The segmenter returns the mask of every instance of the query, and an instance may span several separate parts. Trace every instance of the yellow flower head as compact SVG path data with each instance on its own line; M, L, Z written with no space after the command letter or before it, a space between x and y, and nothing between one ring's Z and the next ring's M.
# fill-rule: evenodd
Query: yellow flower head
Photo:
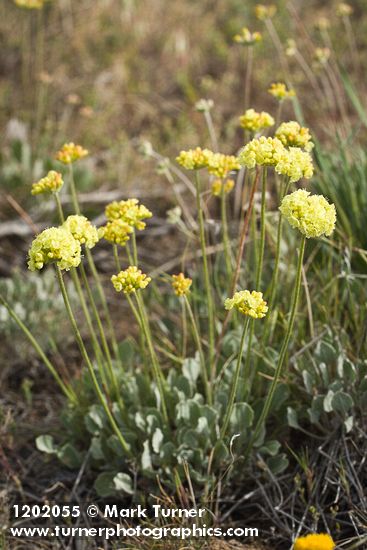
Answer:
M247 109L245 114L239 117L240 124L242 128L251 132L258 132L266 128L273 126L275 122L272 116L268 113L263 111L261 112L257 112L253 109Z
M133 198L127 200L115 201L106 206L105 213L107 219L111 221L119 219L123 221L127 224L139 230L144 230L147 224L141 220L147 219L152 217L152 212L145 207L144 205L140 204L138 199Z
M323 235L330 236L335 228L336 218L336 212L334 204L330 204L323 195L312 195L307 191L303 189L299 189L283 198L280 208L279 208L284 217L287 219L291 226L297 228L304 235L308 238L312 238L319 237Z
M81 245L65 227L55 227L44 230L33 241L28 254L29 255L28 268L33 271L42 269L44 265L55 262L60 269L64 270L68 270L73 267L77 267L81 261Z
M253 45L261 41L262 37L261 33L254 31L256 32L251 32L247 27L243 27L240 32L233 37L233 40L237 43L247 46Z
M285 153L285 148L279 139L270 137L261 136L260 138L254 139L247 144L245 146L239 153L238 161L241 166L245 166L249 168L253 168L257 165L274 166L277 164L280 158Z
M195 103L195 109L199 112L208 112L212 109L214 105L214 101L212 99L208 99L202 98Z
M61 149L57 152L56 157L57 160L65 164L70 164L78 160L83 158L88 155L88 151L81 146L80 145L76 145L72 142L63 145Z
M294 39L287 39L287 46L285 52L288 57L293 57L297 52L297 45Z
M338 16L344 17L347 16L347 17L353 14L353 10L352 6L346 3L342 2L338 4L336 12Z
M225 309L230 310L235 308L244 315L257 319L265 317L268 310L267 302L263 300L263 293L255 291L250 292L249 290L241 290L243 291L236 292L232 298L227 298L224 303Z
M185 278L184 274L182 273L181 273L177 275L172 275L173 280L172 285L176 295L179 296L183 296L187 295L190 291L190 288L192 284L192 279L188 278Z
M273 5L268 5L258 4L255 8L255 14L258 19L263 20L267 19L268 18L272 18L275 14L277 10L276 6L272 4Z
M182 166L188 170L198 170L207 167L210 159L213 154L213 152L207 149L202 149L198 146L196 149L192 149L187 151L181 151L178 157L176 157L176 161Z
M311 135L308 128L300 126L298 122L294 121L287 122L283 122L276 131L275 136L282 142L285 147L298 147L303 149L308 152L310 152L314 146Z
M322 65L326 65L330 58L331 54L331 52L329 48L325 47L323 48L319 47L315 49L314 56L316 61Z
M336 546L331 536L327 534L309 534L308 536L302 537L297 538L294 545L294 550L334 550Z
M287 176L290 180L291 183L297 182L302 178L310 179L313 174L313 165L312 158L310 154L297 147L291 147L284 150L282 154L281 154L275 167L275 171L279 174Z
M278 82L279 83L272 83L269 89L268 90L269 94L271 95L280 101L294 97L295 97L296 93L295 93L294 89L287 89L286 84Z
M240 169L240 166L236 157L231 155L226 155L219 153L213 153L210 157L208 164L208 171L210 174L220 178L225 178L229 172Z
M117 245L124 246L129 239L130 235L133 231L132 227L122 219L113 219L115 220L108 221L106 225L98 229L99 237Z
M322 30L326 30L330 28L331 24L330 19L327 17L322 16L317 20L316 24L318 28L322 31Z
M30 194L35 195L46 193L56 193L60 190L64 183L62 178L62 174L55 171L49 171L47 175L43 178L37 182L32 184L32 189Z
M40 9L42 8L44 4L44 0L14 0L14 2L17 6L22 7L29 9Z
M126 295L127 294L135 293L137 290L146 288L152 279L145 274L141 273L143 272L135 266L130 266L125 270L120 272L116 275L110 277L116 291L119 292L123 291Z
M80 215L70 215L64 222L62 227L65 227L80 244L85 246L90 249L93 248L99 239L98 232L97 228L85 217Z
M215 196L221 196L222 191L222 187L223 189L225 194L227 194L231 192L235 185L235 181L233 179L229 179L223 182L223 180L221 179L217 179L213 181L212 186L212 194Z

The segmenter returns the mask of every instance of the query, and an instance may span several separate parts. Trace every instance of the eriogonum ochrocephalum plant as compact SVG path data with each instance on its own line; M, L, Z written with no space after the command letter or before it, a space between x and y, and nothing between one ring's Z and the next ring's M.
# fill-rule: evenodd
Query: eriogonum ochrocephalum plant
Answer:
M334 204L330 203L321 195L312 195L307 191L303 189L299 189L283 198L280 208L282 214L292 227L296 228L304 235L308 238L315 238L323 235L330 236L334 230L336 221L336 210Z
M298 147L305 150L305 151L310 152L314 146L310 132L307 127L301 127L299 123L295 121L290 121L288 122L283 122L278 128L275 133L275 136L282 142L285 147Z
M183 273L179 273L178 275L172 275L173 283L172 281L172 286L176 295L181 297L186 295L189 294L191 285L192 285L192 279L185 277Z
M98 231L96 227L85 217L81 215L70 215L65 221L62 226L66 228L80 244L85 246L90 249L94 247L99 240Z
M230 310L234 308L238 310L242 314L253 318L254 319L259 319L265 317L267 313L268 309L266 301L263 298L263 293L255 291L250 292L249 290L243 290L235 293L232 298L227 298L224 303L225 309Z
M134 293L138 290L146 288L152 279L145 274L136 266L129 266L126 270L120 271L117 275L113 275L111 278L114 287L117 292L122 292L126 294Z
M239 121L242 128L251 132L255 133L270 127L274 125L275 122L273 117L268 113L264 111L260 112L257 112L253 109L248 109L243 115L239 117Z
M31 271L39 270L49 263L55 263L62 270L68 270L79 265L81 261L81 246L78 240L75 239L69 230L64 227L54 227L45 230L36 237L32 243L28 254L29 256L28 266Z
M77 145L72 142L64 144L61 148L56 154L56 159L64 164L71 164L83 158L88 155L88 150L84 149L81 145Z
M57 193L62 187L64 183L63 181L62 174L53 170L48 172L47 176L44 177L37 182L32 184L31 194L34 195L50 193Z

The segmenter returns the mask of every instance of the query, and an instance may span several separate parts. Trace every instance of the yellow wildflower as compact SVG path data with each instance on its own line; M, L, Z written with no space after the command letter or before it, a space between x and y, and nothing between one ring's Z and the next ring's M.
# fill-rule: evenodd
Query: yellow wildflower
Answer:
M294 97L296 94L294 89L287 89L286 84L278 82L279 83L272 83L269 89L268 90L269 94L271 95L280 101Z
M275 122L273 117L268 113L263 111L261 112L257 112L253 109L247 109L245 114L239 117L240 124L242 128L249 131L254 133L269 127L273 126Z
M308 152L310 152L314 146L308 127L301 127L298 122L294 121L290 121L288 122L283 122L275 132L275 136L282 142L285 147L299 147L303 149Z
M137 290L146 288L152 279L145 274L141 273L143 272L135 266L130 266L125 270L120 272L116 275L110 277L116 291L119 292L123 291L126 294L135 293Z
M115 220L108 221L106 225L98 229L99 237L104 239L114 244L117 244L123 247L129 239L133 229L129 224L122 219L113 219Z
M254 31L256 32L251 32L247 27L243 27L240 32L233 37L233 40L238 43L244 45L249 46L259 42L263 39L261 33Z
M45 230L38 235L33 241L28 254L29 256L28 266L31 271L40 270L46 264L55 262L60 269L64 270L68 270L73 267L77 267L80 263L81 259L81 245L65 227L54 227Z
M285 52L288 57L293 57L297 52L297 47L296 43L294 39L287 39L287 46Z
M42 8L44 4L44 0L14 0L14 2L17 6L22 7L29 9L40 9Z
M208 112L212 109L214 105L214 101L211 99L206 99L202 98L195 103L195 109L199 112Z
M32 189L30 194L35 195L46 193L56 193L60 190L64 183L62 178L62 174L52 170L48 172L47 176L46 176L37 182L32 184Z
M255 14L258 19L263 20L267 19L268 18L272 18L275 14L277 10L276 6L272 4L273 5L268 5L258 4L255 8Z
M232 298L227 298L224 303L225 309L230 310L235 308L244 315L257 319L265 317L268 310L267 302L263 300L263 293L255 291L250 292L249 290L241 290L243 291L236 292Z
M223 182L223 180L221 179L215 179L212 184L212 194L215 196L221 196L222 191L222 187L223 187L225 195L231 192L234 187L235 183L234 179L229 179Z
M198 146L196 149L192 149L187 151L181 151L178 157L176 157L176 161L182 166L188 170L196 170L204 168L208 166L210 158L213 154L213 152L207 149L202 149Z
M208 172L212 175L216 176L220 178L225 178L229 172L240 169L240 166L236 157L231 155L225 155L220 153L216 153L211 155L208 163Z
M93 248L99 239L98 232L97 228L85 217L81 215L70 215L63 224L63 227L65 227L81 245L85 245L89 249Z
M57 153L56 155L56 159L61 162L65 164L70 164L78 160L83 158L88 155L88 151L81 146L80 145L76 145L72 142L68 143L65 143Z
M144 230L147 224L141 220L153 217L152 216L152 212L142 204L140 204L138 199L133 198L127 200L115 201L106 206L105 213L106 216L109 221L120 219L132 227L134 227L139 230Z
M239 154L238 161L241 166L245 166L249 168L253 168L257 165L274 166L277 164L280 158L285 153L285 148L279 139L270 137L261 136L260 138L254 139L244 146L244 147Z
M297 182L303 177L307 179L311 178L313 174L313 165L312 158L310 154L297 147L291 147L284 150L282 154L281 154L275 167L275 171L279 174L287 176L290 180L291 183Z
M314 56L317 62L318 62L322 65L326 65L330 58L331 54L331 52L329 48L325 47L323 48L319 47L315 49Z
M336 546L331 536L327 534L309 534L308 536L302 537L297 538L294 544L294 550L334 550Z
M330 204L323 195L312 195L307 191L303 189L299 189L283 198L281 205L279 209L283 215L288 221L292 227L296 228L308 238L312 238L319 237L323 235L330 236L335 228L336 218L336 212L334 204Z
M328 17L320 16L316 23L317 26L321 31L329 29L331 25L330 20Z
M172 275L173 280L172 285L176 295L179 296L183 296L187 295L190 291L190 288L192 284L192 279L188 278L185 278L184 274L182 273L181 273L177 275Z
M352 6L346 3L342 2L338 4L336 12L338 16L339 16L343 17L352 15L353 11L353 10Z

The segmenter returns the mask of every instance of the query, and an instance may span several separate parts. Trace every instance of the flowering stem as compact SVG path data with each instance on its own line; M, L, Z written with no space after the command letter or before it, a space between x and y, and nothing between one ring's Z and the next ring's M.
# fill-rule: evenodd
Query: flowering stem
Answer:
M224 186L224 182L222 180L221 195L221 210L222 224L223 240L225 259L227 275L229 278L231 275L231 254L229 242L228 228L227 217L226 198Z
M141 327L144 333L152 363L153 370L157 385L160 396L163 416L168 425L169 422L165 398L164 383L165 382L158 361L154 348L148 320L146 314L143 301L136 291L135 296L138 308L139 315L141 322Z
M236 366L234 377L232 381L232 384L228 403L221 431L221 439L225 436L230 420L233 411L238 385L242 359L244 345L248 331L250 319L251 318L247 317L243 328L240 345Z
M192 326L195 341L198 349L199 355L203 381L206 395L209 406L212 404L212 399L211 390L210 386L208 382L208 378L204 355L200 337L198 328L192 309L191 305L186 295L184 297L184 303L186 306L190 319Z
M263 169L262 187L261 200L261 220L259 253L259 255L257 267L255 288L258 292L260 290L264 253L265 246L266 228L265 222L266 200L267 171L267 169L265 166Z
M131 454L129 447L118 426L110 410L96 377L93 366L90 360L74 316L64 282L62 272L58 266L56 270L58 281L68 315L71 324L79 347L83 358L87 366L94 387L97 395L114 431L124 451L129 455Z
M86 255L89 266L97 287L97 289L102 305L106 319L114 352L116 358L119 358L119 354L117 342L109 311L106 298L100 281L99 275L94 262L93 257L89 249L86 247ZM80 208L77 195L74 177L72 164L69 164L69 176L70 188L73 206L76 214L80 214Z
M63 224L65 220L64 214L58 191L54 195L57 209L61 225L62 224Z
M187 322L186 313L185 302L183 301L181 302L182 310L182 354L183 360L186 356L187 344Z
M119 257L117 245L115 244L113 244L113 251L116 267L118 272L122 271L121 270L121 265Z
M203 212L201 203L200 188L200 183L198 171L195 171L196 197L199 225L199 230L203 264L204 281L206 292L208 308L209 328L209 364L211 367L214 354L214 340L215 336L214 327L214 309L212 293L209 274L208 263L206 252L205 230ZM213 371L211 375L215 375Z
M65 395L72 403L77 404L78 400L76 395L72 388L67 386L62 380L58 374L56 370L49 360L40 346L37 341L29 330L24 324L21 320L16 313L0 294L0 303L6 308L10 315L24 333L44 363L55 379L58 384Z
M252 447L258 436L267 418L281 373L287 351L290 338L293 328L300 292L302 273L302 267L306 241L306 237L302 235L297 266L295 284L293 293L288 326L280 352L278 362L272 382L261 413L249 442L246 450L244 454L244 458L247 459Z
M133 228L132 237L132 241L133 255L134 265L138 267L138 257L137 250L136 237L135 228Z
M211 142L211 144L213 151L217 152L218 150L218 143L214 127L213 122L210 111L209 110L205 110L204 112L204 116L208 130Z

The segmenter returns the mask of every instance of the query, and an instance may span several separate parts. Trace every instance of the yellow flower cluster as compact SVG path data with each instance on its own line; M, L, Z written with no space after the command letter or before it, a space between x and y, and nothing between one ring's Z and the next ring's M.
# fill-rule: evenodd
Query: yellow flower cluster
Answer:
M187 295L190 291L190 288L192 284L192 279L188 278L185 278L184 274L182 273L181 273L177 275L172 275L173 280L172 285L176 295L179 296L183 296Z
M294 544L294 550L334 550L336 546L331 536L327 534L309 534L308 536L302 537L297 538Z
M116 275L111 276L111 280L116 291L119 292L123 291L126 294L135 293L137 290L146 288L152 279L145 274L141 273L143 272L135 266L130 266L125 270L120 272Z
M195 103L195 109L199 112L208 112L212 109L214 105L214 101L212 99L208 99L202 98Z
M336 218L336 212L334 204L330 204L323 195L312 195L307 191L303 189L299 189L283 198L281 205L279 208L284 217L287 219L291 226L297 228L304 235L308 238L312 238L319 237L323 235L330 236L335 228Z
M214 153L209 157L208 164L208 171L210 174L220 178L225 178L229 172L240 169L240 166L236 157L231 155L226 155L219 153Z
M192 149L187 151L181 151L179 155L176 160L179 164L188 170L196 170L204 168L208 166L210 158L213 154L213 152L207 149L202 149L198 146L196 149Z
M122 219L113 219L115 220L108 221L106 225L99 228L99 237L104 239L112 243L117 245L124 246L129 239L130 235L133 231L132 227Z
M275 136L282 141L283 145L287 147L299 147L303 149L308 152L310 152L314 146L311 135L308 128L304 127L301 127L299 123L295 121L291 121L287 122L283 122L276 131Z
M63 185L62 174L52 170L48 172L47 176L46 176L37 182L32 184L32 189L30 194L35 195L46 193L55 193L59 191Z
M44 0L14 0L15 4L20 7L23 7L29 9L40 9L42 8L44 4Z
M274 166L278 163L280 158L285 153L285 148L279 139L270 137L261 136L260 138L254 139L251 141L240 151L238 159L240 165L245 166L249 168L253 168L257 165Z
M314 52L314 56L316 61L322 65L326 65L329 60L331 55L331 51L328 47L320 48L322 47L317 47Z
M242 290L234 294L233 298L227 298L224 303L225 309L230 310L234 308L238 310L241 314L257 319L265 317L268 310L267 303L263 298L263 293L255 291L250 292L249 290Z
M35 238L28 253L29 257L28 266L31 271L42 269L44 265L55 262L61 270L68 270L73 267L77 267L81 261L81 245L65 227L54 227L45 230Z
M70 164L78 160L83 158L88 155L88 151L81 146L80 145L76 145L72 142L68 143L65 143L59 151L57 152L56 157L57 160L65 164Z
M247 109L245 114L239 117L240 124L242 128L249 131L254 133L274 125L274 118L268 113L263 111L261 112L257 112L253 109Z
M353 10L352 6L346 3L342 2L338 4L336 12L338 16L344 17L347 16L347 17L353 14Z
M138 199L133 198L127 200L115 201L106 206L105 213L107 219L111 221L116 220L122 220L127 224L139 230L144 230L147 224L141 220L153 217L152 216L152 212L145 207L144 205L140 204Z
M247 27L243 27L240 32L233 37L233 40L237 43L248 46L252 45L261 41L262 37L261 33L254 31L256 32L251 32Z
M277 82L279 83L272 83L269 89L268 90L269 94L271 95L280 101L294 97L296 94L294 90L295 89L287 89L286 85L283 83Z
M234 187L235 183L234 179L229 179L225 181L221 179L217 179L213 181L212 186L212 194L215 196L221 196L222 191L222 187L223 189L225 194L227 194L231 192Z
M278 161L275 166L275 170L277 173L288 177L291 183L297 182L303 177L307 179L311 178L313 174L313 165L312 158L310 154L297 147L291 147L288 149L284 149L282 156L281 154Z
M267 19L268 18L272 18L275 14L277 10L276 6L272 4L273 5L268 5L258 4L255 8L255 14L258 19L263 20Z
M63 224L63 227L67 229L72 235L81 245L85 245L89 249L93 248L99 239L98 232L97 228L85 217L81 215L70 215Z

